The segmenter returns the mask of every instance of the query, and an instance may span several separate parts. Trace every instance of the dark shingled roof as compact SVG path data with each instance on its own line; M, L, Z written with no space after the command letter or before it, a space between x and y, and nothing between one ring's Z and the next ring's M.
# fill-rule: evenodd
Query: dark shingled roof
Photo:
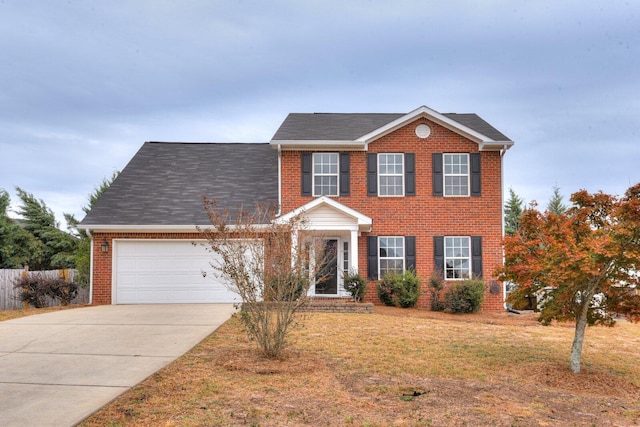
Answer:
M406 114L388 113L384 114L374 113L291 113L287 117L274 136L273 141L295 140L344 141L353 141L405 115ZM467 114L445 113L444 116L476 131L496 141L509 141L507 137L477 115L472 113Z
M328 113L290 113L274 135L273 140L341 140L352 141L391 122L405 114L370 114L366 113L358 114Z
M444 116L472 129L496 141L510 141L510 139L476 114L472 113L445 113Z
M216 199L219 207L227 208L232 212L241 206L251 211L257 203L278 204L278 175L277 152L267 143L256 144L244 143L173 143L147 142L141 148L83 220L79 226L104 225L205 225L209 223L203 204L202 195L210 199Z

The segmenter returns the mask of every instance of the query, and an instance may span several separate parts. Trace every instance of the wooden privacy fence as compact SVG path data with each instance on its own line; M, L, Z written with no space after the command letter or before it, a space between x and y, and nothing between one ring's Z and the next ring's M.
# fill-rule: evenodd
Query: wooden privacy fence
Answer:
M0 310L5 310L20 309L24 308L24 304L20 299L20 293L23 291L19 288L14 288L14 283L21 278L26 271L22 269L0 269ZM66 278L71 282L77 274L76 270L67 270L30 271L27 274L38 274L46 278L55 278L62 277ZM84 287L79 287L77 296L72 300L71 304L87 304L89 301L89 286ZM57 306L61 304L57 301L48 298L47 306Z

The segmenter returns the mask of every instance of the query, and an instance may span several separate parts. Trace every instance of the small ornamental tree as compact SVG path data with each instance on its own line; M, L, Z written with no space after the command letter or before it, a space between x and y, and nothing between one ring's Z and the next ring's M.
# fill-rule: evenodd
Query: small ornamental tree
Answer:
M277 217L275 208L259 206L252 212L240 209L234 215L217 207L216 203L205 198L204 205L211 224L211 228L198 228L207 241L206 247L217 256L210 264L216 277L230 290L238 294L242 302L240 318L249 336L255 340L261 352L268 358L280 357L286 346L287 334L294 325L297 312L307 301L307 294L312 281L320 282L326 279L326 269L336 254L326 252L322 239L306 230L301 216L296 216L286 221Z
M521 219L519 228L514 235L504 239L505 262L500 271L501 278L517 284L509 298L513 301L544 290L548 291L544 298L539 320L546 326L554 320L563 321L574 320L576 324L570 359L570 368L575 373L580 372L581 356L586 326L597 324L613 326L616 315L625 315L628 320L640 321L640 296L633 292L639 284L640 260L640 183L627 189L624 197L620 198L602 193L591 194L583 190L573 194L570 200L573 205L560 215L548 210L542 214L532 207L526 210Z

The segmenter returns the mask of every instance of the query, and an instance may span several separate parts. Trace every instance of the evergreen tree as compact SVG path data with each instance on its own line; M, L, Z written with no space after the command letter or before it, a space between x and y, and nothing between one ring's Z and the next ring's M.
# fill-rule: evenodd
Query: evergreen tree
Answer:
M511 187L509 189L509 198L505 204L504 208L505 234L511 237L520 226L520 219L523 213L523 207L524 201L515 193Z
M16 189L21 202L17 213L24 219L24 229L42 244L42 256L37 259L29 259L30 268L34 270L42 270L71 268L74 266L75 252L78 243L78 239L58 228L59 224L55 220L55 216L42 200L38 200L31 194L18 187Z
M8 210L10 202L10 198L8 194L4 189L0 189L0 269L13 269L22 268L25 264L38 263L43 253L43 245L31 234L23 228L15 221L8 216Z
M547 206L547 211L554 214L559 215L563 214L567 211L567 206L563 202L563 197L559 191L559 187L553 186L553 195L549 202Z
M91 239L82 231L77 228L79 221L71 214L64 213L64 217L68 225L69 232L79 239L75 254L75 267L79 274L77 281L82 284L88 284L90 279L90 255ZM118 172L114 172L110 179L104 178L99 186L94 188L93 192L88 195L88 205L81 208L87 214L95 204L117 177Z

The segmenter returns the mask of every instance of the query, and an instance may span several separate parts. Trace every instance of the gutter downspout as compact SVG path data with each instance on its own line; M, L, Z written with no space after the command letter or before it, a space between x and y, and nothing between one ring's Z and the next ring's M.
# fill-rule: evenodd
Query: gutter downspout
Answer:
M281 190L282 185L281 164L281 144L277 144L278 156L278 211L277 215L278 217L282 215L282 188Z
M502 239L504 239L505 233L505 225L504 214L505 216L504 207L504 192L504 173L503 160L505 155L508 148L504 146L500 151L501 169L501 221L502 227L501 233ZM503 280L502 286L503 294L503 309L508 310L506 301L507 293L506 288L506 284ZM504 266L505 257L504 246L502 243L501 247L502 253L502 260Z
M85 232L90 239L91 239L90 246L90 280L89 287L90 285L89 294L89 304L92 304L93 284L93 273L94 263L93 259L94 255L94 238L92 234L89 229L90 228L85 228Z

